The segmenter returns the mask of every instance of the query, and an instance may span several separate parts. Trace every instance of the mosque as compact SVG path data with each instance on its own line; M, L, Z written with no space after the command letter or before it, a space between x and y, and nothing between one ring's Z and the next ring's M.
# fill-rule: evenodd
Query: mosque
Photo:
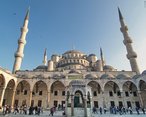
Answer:
M17 50L15 54L15 60L12 72L0 67L0 107L7 105L13 106L15 105L19 106L23 105L32 106L40 106L44 108L48 108L59 105L68 109L69 114L73 116L73 115L77 114L77 111L80 107L84 111L85 117L88 116L89 108L96 107L105 107L109 109L112 106L123 106L126 108L130 107L135 109L136 106L146 108L146 70L140 73L136 59L137 55L132 46L132 40L128 33L128 28L125 24L124 19L119 8L118 7L119 19L121 28L120 29L122 33L124 38L123 42L126 47L127 53L127 59L129 60L131 67L131 71L124 71L126 70L119 71L115 68L111 66L106 64L101 47L100 50L100 59L97 59L97 55L93 54L88 55L80 51L76 50L70 50L65 52L61 55L52 54L51 60L47 60L47 51L44 52L43 65L38 66L32 70L20 70L24 53L24 49L26 42L26 36L28 31L29 15L29 9L27 12L24 21L23 26L21 29L21 33L20 37L18 41L18 46Z

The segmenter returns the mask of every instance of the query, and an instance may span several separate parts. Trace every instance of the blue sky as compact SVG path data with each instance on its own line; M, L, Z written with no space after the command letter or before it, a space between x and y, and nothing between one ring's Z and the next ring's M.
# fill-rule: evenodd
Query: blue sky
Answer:
M146 44L146 4L145 0L0 0L0 52L0 66L10 70L12 70L13 65L14 61L14 54L17 48L17 42L20 36L20 28L23 24L23 22L27 8L30 6L30 12L29 31L27 37L27 43L25 47L24 57L21 69L33 69L38 66L42 64L44 49L47 48L48 60L52 54L62 54L66 51L72 49L74 44L76 50L80 50L86 54L95 53L99 59L99 51L100 45L103 49L104 55L106 60L106 64L111 65L119 70L131 70L129 62L126 57L126 51L125 47L123 43L123 36L120 30L120 25L118 17L117 6L119 6L124 17L125 22L128 26L129 30L129 34L133 41L133 49L137 52L138 56L138 62L141 73L146 67L146 55L144 52L146 49L145 42Z

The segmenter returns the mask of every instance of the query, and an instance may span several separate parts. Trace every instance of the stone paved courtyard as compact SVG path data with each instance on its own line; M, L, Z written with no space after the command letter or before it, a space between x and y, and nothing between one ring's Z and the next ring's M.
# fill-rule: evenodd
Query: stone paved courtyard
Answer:
M115 114L117 115L113 114L108 114L110 113L99 115L101 114L94 114L90 117L139 117L137 116L142 117L146 117L146 113L145 115L141 113L139 114L141 115L137 115L135 111L132 115L128 114L124 115ZM38 115L29 115L15 114L17 115L12 114L8 114L4 116L4 114L3 116L1 112L0 117L38 117ZM57 111L54 115L53 117L64 117L62 115L62 111ZM52 117L50 116L49 115L49 111L46 111L42 114L40 114L40 117ZM81 116L77 116L75 117L79 117Z

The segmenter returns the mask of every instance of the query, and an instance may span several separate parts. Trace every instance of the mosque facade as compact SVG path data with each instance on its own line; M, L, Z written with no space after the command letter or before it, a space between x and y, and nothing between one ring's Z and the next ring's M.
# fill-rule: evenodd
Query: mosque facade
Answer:
M29 15L29 9L27 12L25 17L23 26L21 29L21 33L20 37L18 41L18 46L17 50L15 54L15 60L14 64L13 71L11 72L1 67L0 70L0 107L7 105L13 106L16 105L20 106L24 105L31 106L40 106L44 108L49 108L53 106L71 107L71 113L74 114L73 108L80 107L85 107L87 108L93 106L98 107L96 108L103 107L109 108L112 106L123 106L126 108L130 107L134 108L137 106L146 108L146 70L140 73L136 59L137 55L132 46L132 40L129 36L128 32L128 28L125 23L122 14L118 8L119 18L121 28L120 28L124 38L123 42L126 48L127 52L127 59L129 60L131 67L131 71L124 71L126 70L119 71L113 67L106 64L101 47L99 60L95 54L90 54L88 55L80 51L76 50L70 50L65 52L61 55L52 54L51 60L47 60L47 51L44 52L43 65L38 66L32 70L21 70L21 65L24 54L23 52L26 42L26 36L28 31Z

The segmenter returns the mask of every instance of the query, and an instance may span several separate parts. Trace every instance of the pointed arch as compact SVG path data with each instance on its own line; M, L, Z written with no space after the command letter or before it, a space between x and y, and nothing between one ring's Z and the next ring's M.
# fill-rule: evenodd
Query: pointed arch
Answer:
M31 87L29 82L25 80L22 80L18 82L16 89L15 100L14 105L22 106L23 105L28 105L29 107L29 99L31 91L30 93L30 87Z
M104 91L109 91L110 90L114 91L114 93L117 93L115 92L121 90L120 89L119 85L115 82L113 81L109 81L105 83L104 86Z
M127 81L123 83L123 91L131 91L129 92L133 91L137 91L138 88L137 88L136 84L132 81Z
M33 87L32 94L31 106L37 106L45 108L47 107L47 99L48 90L47 85L44 81L40 80L36 82L35 83ZM45 96L46 98L44 98Z
M5 91L3 103L3 105L11 105L12 101L13 94L15 86L15 82L12 78L7 84Z
M54 106L58 106L60 104L62 107L65 103L65 87L64 83L63 83L60 81L54 81L50 86L50 98L51 102L49 102L49 103L51 107Z

